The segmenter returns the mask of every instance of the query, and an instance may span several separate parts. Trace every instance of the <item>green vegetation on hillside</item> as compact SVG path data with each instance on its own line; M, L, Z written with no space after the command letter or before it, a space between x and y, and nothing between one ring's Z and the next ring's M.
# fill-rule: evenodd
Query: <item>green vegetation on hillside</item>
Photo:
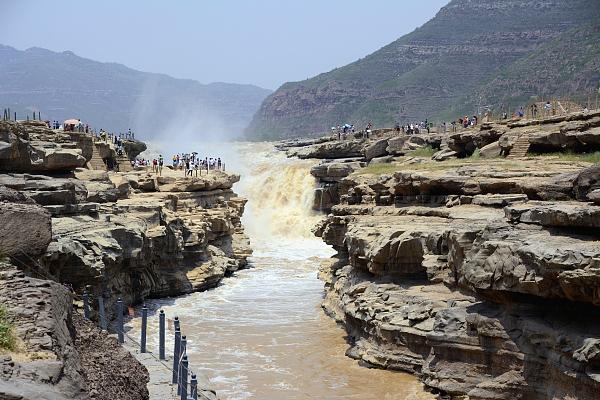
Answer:
M247 130L247 137L285 137L323 134L331 126L350 122L361 128L370 120L377 127L428 119L432 121L451 120L466 114L471 115L488 107L498 112L503 103L526 104L532 95L576 97L581 92L598 86L600 66L597 21L600 16L600 2L596 0L533 0L529 2L513 0L453 0L434 17L420 28L356 62L304 81L285 84L265 100Z
M560 161L581 162L596 163L600 163L600 151L590 153L586 153L560 152L552 153L532 154L532 156L554 158L552 159L557 159Z
M490 104L499 106L503 104L522 105L526 104L533 99L567 98L586 102L588 94L595 93L600 86L600 21L600 17L589 23L569 30L525 57L506 67L488 82L477 89L477 98L481 98L483 104Z
M16 339L14 335L14 329L8 317L8 314L5 307L2 305L0 305L0 349L9 350L13 350L16 343Z

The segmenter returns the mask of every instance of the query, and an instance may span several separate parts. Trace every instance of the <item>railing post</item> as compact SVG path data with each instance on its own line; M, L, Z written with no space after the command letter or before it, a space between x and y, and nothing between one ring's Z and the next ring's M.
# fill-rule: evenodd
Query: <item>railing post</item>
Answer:
M198 395L197 384L198 386L197 376L194 374L191 375L190 388L190 398L194 400L196 400L198 399Z
M173 370L172 383L177 385L178 379L179 358L180 352L179 354L180 346L181 335L178 318L176 316L175 323L176 323L175 327L175 331L173 359Z
M180 346L180 353L179 351L180 356L179 358L185 357L187 358L186 354L187 340L186 336L184 334L182 337L181 335ZM181 385L182 368L182 364L180 363L178 367L179 369L179 379L178 383L177 394L180 395L181 393L181 389L182 383Z
M99 314L99 319L100 327L102 330L107 331L107 321L105 313L104 303L104 299L101 293L98 298Z
M147 319L148 309L145 304L144 304L142 308L142 316L141 337L141 345L140 352L142 353L146 353L146 349L147 329Z
M123 313L124 309L123 308L123 302L120 296L117 300L117 326L118 342L121 344L125 343L124 342L124 332Z
M89 295L86 289L84 289L83 296L83 306L84 318L88 320L90 319L89 299Z
M166 359L165 352L165 315L164 310L160 310L159 317L159 358L160 360L164 360Z
M180 380L181 383L180 388L180 399L183 400L187 400L187 389L188 367L188 359L187 355L184 355L182 360L182 364Z

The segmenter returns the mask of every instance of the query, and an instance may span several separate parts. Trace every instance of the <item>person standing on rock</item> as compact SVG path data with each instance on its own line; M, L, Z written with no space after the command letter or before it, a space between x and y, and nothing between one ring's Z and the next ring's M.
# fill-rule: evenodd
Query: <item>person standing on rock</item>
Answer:
M194 164L195 176L198 177L198 173L200 169L199 160L200 159L196 157ZM201 170L200 173L201 175Z
M160 176L162 173L162 169L164 162L163 156L161 155L159 155L158 164L158 175Z

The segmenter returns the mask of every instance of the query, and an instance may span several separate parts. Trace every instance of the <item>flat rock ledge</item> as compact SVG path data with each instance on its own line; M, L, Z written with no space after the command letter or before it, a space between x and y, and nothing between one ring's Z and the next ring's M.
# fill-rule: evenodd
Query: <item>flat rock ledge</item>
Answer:
M49 130L43 124L0 122L0 258L12 261L13 265L0 263L0 303L6 306L21 345L19 352L0 356L0 398L17 399L56 399L148 399L148 371L112 338L100 332L73 312L72 291L80 295L86 288L91 297L91 319L97 320L97 298L102 294L109 319L114 319L116 299L121 297L127 307L138 304L146 299L180 295L214 287L225 277L246 266L251 249L240 220L247 201L233 193L232 187L240 179L239 175L217 171L186 178L183 172L164 168L161 176L146 170L115 172L96 170L90 161L95 153L103 159L115 159L114 149L106 143L94 143L90 135ZM146 149L142 142L127 142L130 157ZM207 386L203 386L207 395L212 392Z
M343 145L338 156L324 160L310 171L320 184L315 193L315 207L330 213L315 229L315 234L334 247L338 254L321 265L319 276L325 283L326 296L322 304L324 311L346 327L350 344L347 354L367 366L403 371L417 375L428 389L445 398L486 400L539 399L595 400L600 389L600 326L591 321L600 321L600 208L595 202L600 183L599 165L533 158L514 161L499 159L461 164L455 161L440 162L408 157L394 161L388 173L364 173L365 157L351 158ZM315 143L286 149L290 155L317 154L315 148L333 149L330 143ZM368 149L374 155L384 147L378 144Z

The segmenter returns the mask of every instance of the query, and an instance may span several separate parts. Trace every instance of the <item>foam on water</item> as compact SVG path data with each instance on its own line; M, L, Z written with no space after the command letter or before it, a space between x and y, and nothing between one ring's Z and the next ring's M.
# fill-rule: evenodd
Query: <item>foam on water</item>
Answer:
M363 368L343 354L347 346L344 338L345 332L321 311L320 304L324 296L323 283L316 278L319 261L334 254L333 250L312 235L311 229L321 217L310 209L315 182L308 172L312 163L287 159L267 144L239 144L235 146L228 145L227 151L235 150L236 171L242 173L242 180L234 190L249 199L243 222L254 248L249 268L238 272L215 289L178 298L153 301L149 306L154 310L163 309L169 319L179 316L183 333L188 337L188 355L193 370L209 377L222 398L230 400L261 399L429 399L433 397L423 391L415 378L404 374ZM149 318L150 346L156 346L157 317ZM168 333L167 347L172 350L172 332ZM137 332L139 322L135 319L130 325Z

